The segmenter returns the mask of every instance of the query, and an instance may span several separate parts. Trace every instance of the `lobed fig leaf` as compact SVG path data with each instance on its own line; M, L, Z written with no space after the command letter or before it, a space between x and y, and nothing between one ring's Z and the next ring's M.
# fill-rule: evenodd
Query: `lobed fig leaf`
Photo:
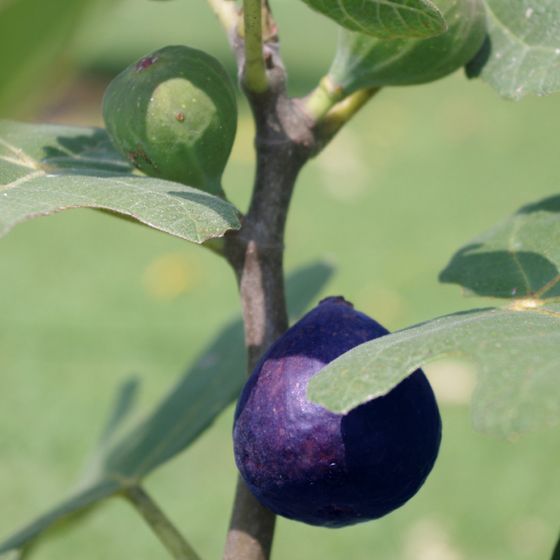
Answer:
M237 107L234 87L228 75L218 60L202 51L184 46L168 46L149 54L128 67L109 84L103 99L103 114L107 130L116 148L139 169L148 175L182 183L222 197L221 178L233 145L237 124Z
M336 55L329 72L330 79L345 95L365 87L398 86L421 84L437 80L457 70L471 60L479 50L484 41L486 32L486 15L482 0L438 0L437 3L449 25L446 32L438 36L425 39L406 39L384 40L372 38L360 33L341 32Z
M441 441L441 420L433 392L423 372L418 369L384 396L373 399L346 414L335 414L309 401L307 397L307 385L311 378L335 358L362 343L386 335L388 331L372 319L357 311L340 296L325 299L283 335L262 358L244 388L237 406L233 432L235 459L241 474L253 494L267 507L278 514L310 524L328 527L340 527L380 517L401 506L418 491L434 465Z

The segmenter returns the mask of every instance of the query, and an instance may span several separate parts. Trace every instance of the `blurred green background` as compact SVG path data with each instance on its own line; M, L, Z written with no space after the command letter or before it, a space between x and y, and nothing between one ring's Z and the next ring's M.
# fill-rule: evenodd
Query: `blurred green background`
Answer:
M76 210L21 225L0 242L0 387L3 397L0 413L0 537L4 537L65 495L99 432L116 386L132 372L142 377L141 410L152 406L238 307L234 278L223 262L202 248L93 211ZM486 300L464 296L457 287L439 285L436 277L456 248L528 202L556 192L560 181L558 158L559 96L512 103L501 100L485 84L467 81L461 73L432 85L383 91L301 175L288 224L286 261L288 270L317 259L327 260L338 270L325 294L342 294L392 330L446 313L489 304ZM444 436L440 458L426 485L407 506L378 521L342 530L323 530L280 519L274 546L276 559L469 560L538 560L550 557L560 521L559 437L556 431L530 435L508 443L472 431L467 405L475 381L473 372L462 363L446 362L426 368L442 405ZM220 29L204 0L153 2L145 0L102 1L83 17L72 44L45 71L36 73L28 93L1 107L2 115L27 120L101 125L100 98L110 76L152 48L181 42L207 50L222 60L234 75L233 61ZM231 408L188 451L150 476L146 485L204 558L220 558L233 494L235 474L230 442ZM47 539L34 555L39 560L119 558L164 559L166 554L129 505L116 499L103 504L80 525ZM327 69L335 44L335 27L294 0L273 0L293 93L306 93ZM224 184L231 199L244 209L253 175L252 121L242 98L239 132Z

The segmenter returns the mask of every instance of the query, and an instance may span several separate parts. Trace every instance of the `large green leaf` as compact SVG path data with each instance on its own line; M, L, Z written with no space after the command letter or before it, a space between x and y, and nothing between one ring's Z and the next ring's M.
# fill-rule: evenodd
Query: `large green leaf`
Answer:
M560 297L560 196L554 196L522 208L514 215L501 224L475 239L455 255L440 276L440 281L458 284L479 295L506 298L530 298L540 300L547 300Z
M13 114L19 105L33 98L38 98L45 81L52 83L54 76L49 76L49 72L60 78L60 64L57 69L54 64L66 45L69 38L75 33L77 25L90 5L101 2L97 0L5 0L0 2L0 50L3 54L0 70L0 115Z
M446 28L446 23L440 12L431 0L339 0L335 2L328 0L303 0L306 4L337 22L340 26L374 36L387 39L399 37L430 37L442 33Z
M450 356L467 359L477 366L479 380L473 399L473 417L476 428L500 435L509 436L544 427L559 426L560 419L560 304L552 304L531 309L488 309L446 316L377 339L358 346L327 365L309 384L309 395L314 401L335 412L344 413L372 398L385 394L417 368L435 360Z
M446 33L427 39L408 39L380 40L360 33L341 31L335 58L329 72L331 80L347 94L364 87L381 86L399 86L426 83L443 77L463 66L476 54L484 40L486 28L486 18L482 0L439 0L437 3L449 25Z
M230 204L219 198L181 184L139 175L114 150L105 132L99 129L50 125L33 125L0 120L0 235L7 233L11 228L22 221L68 209L82 207L105 209L131 218L154 228L196 243L201 243L209 239L222 236L226 231L240 227L237 210Z
M87 464L77 489L65 500L8 538L0 544L0 553L27 546L49 529L71 521L103 500L121 491L128 486L137 484L153 470L188 447L238 395L246 379L246 362L243 321L236 317L215 338L152 413L131 426L129 420L137 389L134 379L123 384L116 398L100 440ZM288 277L286 287L291 319L299 317L320 292L332 274L332 267L322 263L316 263L297 270Z
M485 0L488 14L488 39L475 59L467 66L468 74L472 77L479 76L505 97L519 99L527 94L545 95L560 91L560 3L556 0Z

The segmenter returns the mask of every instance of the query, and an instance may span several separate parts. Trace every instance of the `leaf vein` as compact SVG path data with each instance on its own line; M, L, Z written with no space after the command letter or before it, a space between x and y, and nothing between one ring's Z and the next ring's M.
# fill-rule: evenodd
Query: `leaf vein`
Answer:
M0 191L6 191L15 188L32 180L40 176L44 176L45 175L44 171L36 171L32 173L24 176L10 183L4 185L0 185Z

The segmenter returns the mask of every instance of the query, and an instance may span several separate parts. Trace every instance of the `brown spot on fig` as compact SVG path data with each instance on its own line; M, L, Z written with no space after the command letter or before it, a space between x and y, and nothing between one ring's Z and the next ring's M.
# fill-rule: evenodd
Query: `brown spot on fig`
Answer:
M157 62L158 58L157 56L146 56L137 62L135 68L137 72L140 72L146 69L152 65Z
M185 114L182 112L177 112L175 116L176 120L180 122L184 122L185 118Z
M132 164L138 167L142 162L154 167L156 167L152 161L144 150L141 145L137 145L135 150L127 152L128 158Z

